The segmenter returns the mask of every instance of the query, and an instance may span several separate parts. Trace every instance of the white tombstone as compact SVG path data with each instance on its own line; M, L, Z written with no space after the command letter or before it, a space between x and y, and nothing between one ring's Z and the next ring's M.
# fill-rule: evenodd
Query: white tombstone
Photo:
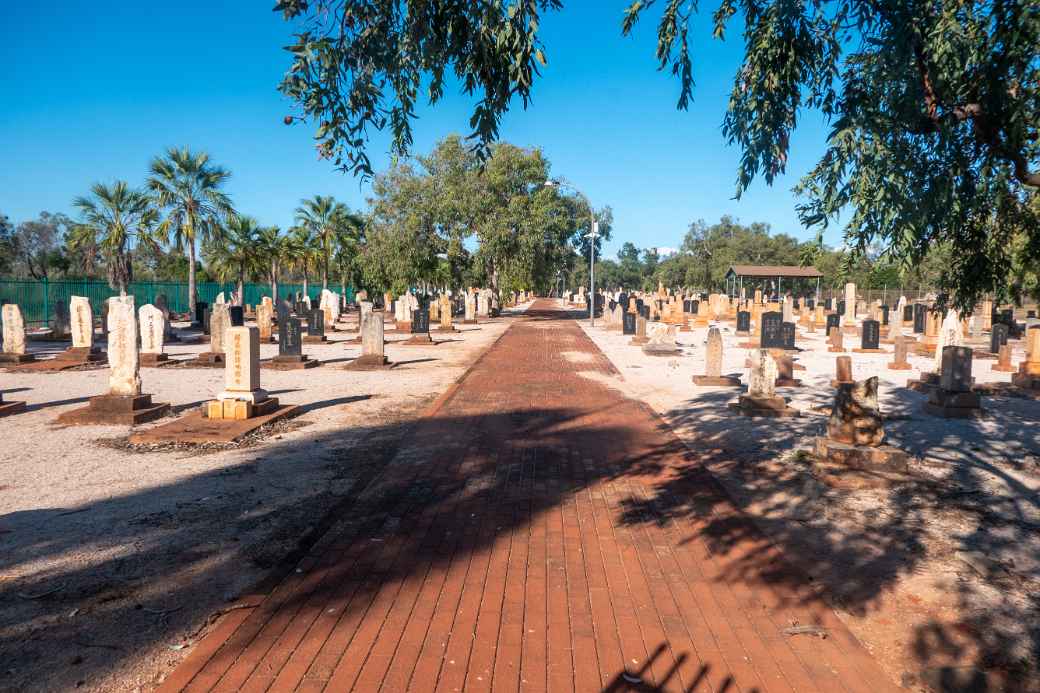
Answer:
M776 396L775 385L778 373L777 363L767 350L761 348L755 355L749 377L748 396L754 398L768 399Z
M854 323L856 316L856 287L855 283L850 282L845 285L845 315L842 320L843 324L849 324Z
M964 337L962 325L959 316L958 311L954 309L950 309L947 314L942 323L939 332L934 359L934 367L936 373L941 373L943 349L948 346L962 346L964 341Z
M5 304L2 309L3 327L3 351L6 354L23 355L27 352L23 317L17 304Z
M90 302L88 298L79 296L71 296L70 301L70 311L72 342L72 348L93 349L94 331L93 316Z
M227 337L225 367L225 389L218 395L217 400L225 400L229 399L249 402L255 404L268 400L268 394L260 386L259 329L251 326L238 326L228 328Z
M165 317L160 309L151 304L145 304L138 311L140 325L141 345L141 352L151 354L164 354Z
M221 305L226 303L224 292L219 292L214 301L214 304L221 304Z
M465 312L464 321L476 321L476 296L468 291L465 296L464 305Z
M224 353L225 349L226 335L231 326L229 306L223 303L216 303L211 307L210 318L210 352L215 353Z
M109 394L117 396L135 396L141 394L141 382L139 374L139 357L137 345L138 330L133 295L109 298L107 322L108 328L108 362L110 367L109 384Z

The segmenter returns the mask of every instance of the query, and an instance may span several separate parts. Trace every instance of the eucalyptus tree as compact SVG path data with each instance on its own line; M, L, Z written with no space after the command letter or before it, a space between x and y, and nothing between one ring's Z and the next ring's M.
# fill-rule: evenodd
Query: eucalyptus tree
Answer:
M329 270L332 257L337 245L337 238L352 222L349 208L344 204L335 200L332 196L317 195L313 198L301 200L300 206L296 210L296 225L307 229L320 250L320 265L323 290L328 288Z
M96 183L92 186L90 195L78 197L72 203L79 211L82 220L73 226L69 239L70 246L77 250L97 250L105 260L109 285L124 296L133 277L131 252L136 243L155 243L160 216L145 191L133 189L124 181L117 181L110 185Z
M148 186L157 203L166 213L159 229L168 236L172 234L176 248L186 250L188 261L188 298L190 309L194 313L196 301L196 242L209 240L234 213L230 198L222 188L231 175L227 170L212 163L206 152L193 152L185 148L169 148L163 156L157 157L151 162Z
M759 176L769 184L786 171L795 124L811 109L823 114L831 126L825 153L795 189L805 198L798 209L803 223L820 230L840 221L852 254L863 254L880 241L894 258L912 266L937 244L950 243L957 251L939 279L962 306L972 303L983 290L1005 293L1012 266L1040 260L1040 216L1036 203L1040 182L1040 16L1034 0L1002 0L995 2L880 0L716 0L711 33L721 41L732 24L742 31L743 54L722 122L724 136L741 150L735 185L739 196ZM404 156L412 145L412 124L422 89L435 104L443 95L447 76L452 73L464 92L478 96L470 121L474 148L483 159L489 157L501 118L516 97L526 109L546 55L540 36L542 15L562 10L562 0L530 0L492 3L445 0L279 0L274 9L302 27L289 50L292 62L279 88L299 105L301 119L313 121L321 153L339 167L365 176L373 174L366 151L368 131L390 129L394 153ZM688 109L694 91L693 50L697 3L686 0L628 0L619 31L627 36L649 14L658 33L652 48L660 68L677 78L677 108Z
M260 273L265 265L259 238L261 230L256 220L250 216L235 214L211 240L208 246L208 264L221 282L235 278L237 294L240 304L244 299L244 284L247 275Z

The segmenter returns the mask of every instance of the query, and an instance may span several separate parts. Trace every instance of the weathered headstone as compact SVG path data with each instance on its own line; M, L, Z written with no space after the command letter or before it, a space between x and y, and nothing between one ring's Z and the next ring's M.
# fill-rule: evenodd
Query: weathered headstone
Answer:
M108 298L109 305L108 324L109 335L108 352L108 360L110 368L109 381L109 394L120 396L135 396L141 394L141 382L139 374L139 361L137 345L138 332L133 296Z
M680 351L676 344L675 335L676 327L662 323L653 323L647 326L648 343L642 347L644 354L655 356L666 356L678 354Z
M751 325L751 313L748 311L737 311L736 332L737 336L746 336L750 335Z
M722 375L724 348L721 332L717 327L711 327L708 332L705 351L705 370L704 375L693 375L693 383L699 386L730 387L740 386L740 380L736 377Z
M217 399L207 403L205 410L207 417L211 419L222 419L243 420L271 413L278 409L278 399L269 397L268 393L260 387L260 344L258 328L251 326L237 326L228 328L227 337L224 390L217 395Z
M783 322L781 325L781 330L782 348L792 350L796 348L795 342L796 338L796 327L794 322Z
M825 333L829 336L831 333L832 328L836 328L840 327L840 316L836 313L831 313L826 316Z
M272 301L270 297L264 296L258 305L256 311L256 320L261 343L268 343L273 341L273 318L274 309Z
M72 346L55 356L55 362L76 363L94 363L103 361L105 357L94 345L94 327L92 309L88 297L72 296L70 300L70 326L72 342Z
M747 416L788 417L799 416L800 412L788 406L784 398L776 394L776 384L778 369L776 361L767 349L759 349L753 355L749 378L748 391L746 395L742 395L730 407Z
M156 366L168 361L168 356L164 351L164 342L166 321L162 311L155 306L147 303L138 310L140 325L141 348L140 353L140 363L144 366Z
M970 418L981 414L979 393L972 391L973 379L971 373L973 356L971 349L963 346L946 346L942 348L939 381L939 387L933 388L925 405L925 412L945 418Z
M990 351L994 354L999 354L1001 347L1008 342L1009 332L1009 328L1001 323L992 325L991 330Z
M894 360L887 365L888 370L910 370L911 366L907 360L908 346L907 338L904 335L900 334L895 337L894 342L895 348Z
M54 313L54 317L52 329L52 338L62 340L67 338L70 332L70 319L69 306L64 300L58 299L53 305Z
M0 362L17 363L35 360L32 355L26 353L26 341L24 323L20 309L17 304L10 303L2 305L3 331L3 352L0 356Z

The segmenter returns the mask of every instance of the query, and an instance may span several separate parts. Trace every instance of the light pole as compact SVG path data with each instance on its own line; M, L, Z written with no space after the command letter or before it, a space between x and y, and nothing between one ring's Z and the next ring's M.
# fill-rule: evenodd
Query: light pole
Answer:
M598 223L595 218L595 213L591 204L587 196L571 184L564 181L550 179L544 182L544 187L561 188L569 188L579 197L584 200L589 209L590 217L590 233L584 235L584 237L590 239L590 301L589 314L591 325L594 326L595 293L594 270L595 239L599 237L598 228Z

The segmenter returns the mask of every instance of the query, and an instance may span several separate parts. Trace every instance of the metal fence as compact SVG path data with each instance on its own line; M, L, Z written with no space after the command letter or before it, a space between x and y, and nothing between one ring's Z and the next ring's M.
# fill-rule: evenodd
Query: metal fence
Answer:
M101 315L102 305L107 298L119 295L103 280L14 280L0 279L0 303L16 303L20 308L26 325L48 325L53 317L55 304L61 302L67 305L72 296L88 297L95 315ZM127 293L135 297L135 305L139 306L155 302L157 295L165 294L170 311L183 313L189 310L187 281L142 281L131 283ZM229 300L231 293L237 289L237 283L199 282L196 286L198 300L213 303L217 295L223 291ZM260 303L262 297L271 293L269 284L245 283L243 303L253 305ZM303 291L303 283L279 283L278 290L280 296ZM321 286L309 283L307 292L312 301L320 299ZM354 302L354 287L347 287L347 301ZM338 291L340 286L333 286L331 290Z

